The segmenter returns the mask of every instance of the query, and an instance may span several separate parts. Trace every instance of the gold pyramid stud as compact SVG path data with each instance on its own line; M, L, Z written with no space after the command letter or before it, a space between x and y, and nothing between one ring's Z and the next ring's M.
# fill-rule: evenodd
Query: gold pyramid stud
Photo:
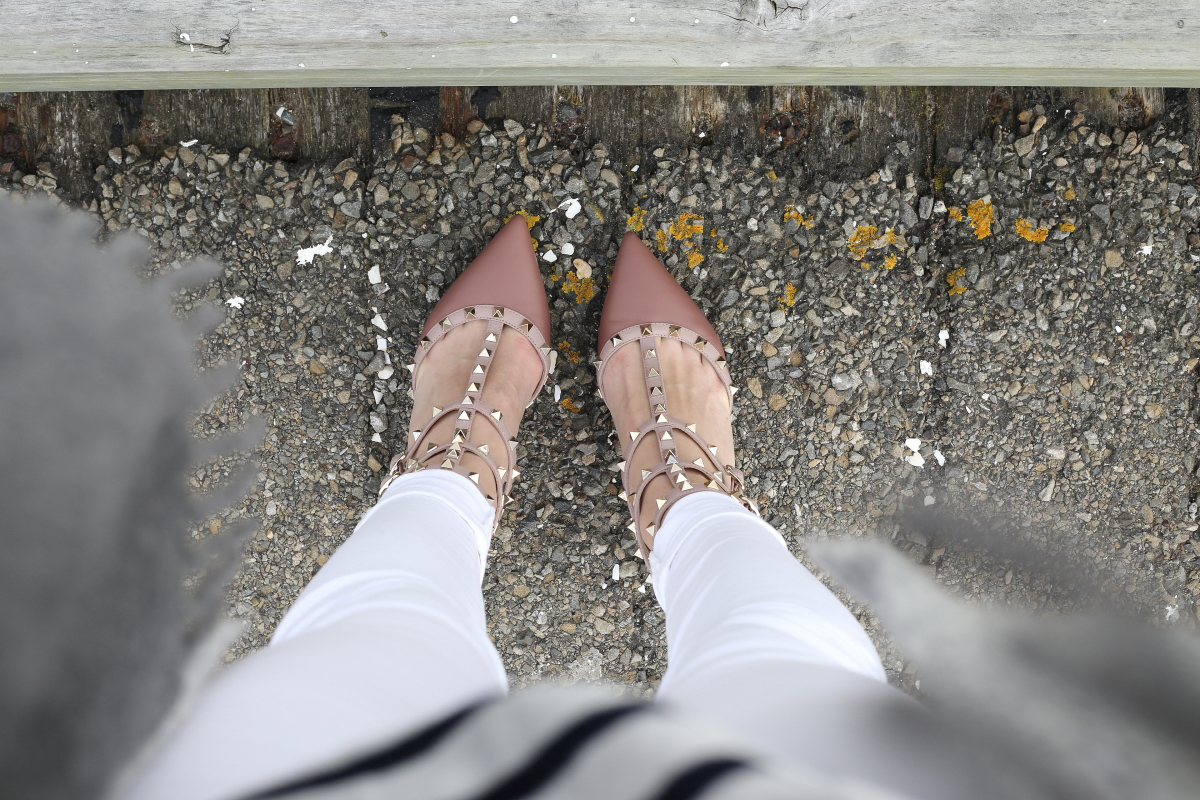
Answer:
M419 343L422 349L427 349L431 346L432 342L426 338L422 338Z
M471 374L473 375L476 374L482 375L485 374L485 368L481 365L476 365Z
M651 325L643 325L641 329L641 336L648 336L653 335Z
M696 464L695 465L703 467L704 466L704 462L703 457L697 457L692 463Z
M730 390L731 397L735 395L739 391L738 387L734 387L732 386L731 385Z
M631 522L627 527L630 531L636 534L637 532L636 522Z
M656 404L654 410L654 414L666 414L666 404Z
M479 446L480 452L484 454L489 454L489 448L486 443Z
M715 364L720 368L726 368L727 364L726 360L721 358L717 358Z
M493 312L492 318L503 319L505 314L505 309L497 307Z
M679 337L680 326L676 325L669 325L668 335L674 337Z
M462 431L456 430L455 436L453 437L451 445L455 445L461 443L465 440Z
M677 473L682 472L683 468L681 467L676 459L672 458L671 463L670 472L673 474Z
M469 472L467 477L478 485L480 481L479 478L479 473L473 472Z
M647 377L659 377L660 373L657 368L651 367L647 373Z
M523 320L521 324L518 326L520 331L527 334L531 332L532 326L527 320Z
M639 433L638 431L630 431L629 433L631 442L636 441L637 437L638 437Z
M467 410L462 410L457 418L459 420L470 420L470 415Z
M420 438L422 431L420 430L416 430L409 433L413 437L414 441Z
M491 358L491 353L484 347L480 352L477 357L480 358Z
M655 524L651 524L647 526L646 532L651 539L655 536L656 528Z
M592 364L593 368L598 370L603 363L603 361L599 360L594 360L596 361L592 361Z
M695 347L702 348L708 344L708 341L698 336L695 342Z
M667 441L672 439L669 429L668 431L664 431L660 437L662 441Z
M656 349L649 349L644 352L644 358L648 359L657 358Z
M693 489L692 484L686 480L684 480L681 485L682 491L689 491Z
M521 473L519 469L513 466L512 471L513 475L513 479L515 480L520 477Z
M498 342L498 338L495 333L489 332L485 338L485 342L493 343Z
M440 446L436 443L430 442L426 450L426 454L436 449Z
M618 493L619 500L620 499L624 501L627 501L628 499L627 493L623 490Z
M411 388L410 388L405 392L409 400L415 399L414 396L413 392Z
M484 492L485 497L488 501L493 502L496 500L496 497L492 495L485 491Z
M641 469L641 480L644 482L651 473L651 470Z
M620 461L617 465L618 470L624 470L626 467L627 462L625 461Z
M659 414L656 418L656 423L660 424L667 423L667 418L665 414Z
M665 498L660 497L656 499L657 508L660 510L666 501Z
M497 470L501 479L503 479L507 473L507 469L502 467L497 467Z
M673 464L677 463L677 459L673 448L668 451L668 455L666 460L668 464Z
M469 392L479 392L479 385L475 383L470 383L467 390Z
M718 490L722 488L720 486L715 479L710 481L705 485L711 489L716 489Z
M466 319L476 319L476 307L470 307L465 310L465 315Z
M473 406L473 401L469 395L466 395L459 405L469 405Z
M415 363L406 364L405 369L411 374L415 374L415 367L416 367Z
M686 425L686 428L692 432L695 433L697 432L697 423L693 423L691 424Z
M708 449L712 454L715 458L717 455L717 446L709 446Z
M448 317L443 319L440 323L441 327L442 327L443 331L450 329L453 325Z
M650 397L660 396L663 395L662 387L654 386L651 389Z
M540 352L543 356L548 357L551 349L549 346L542 346L538 348Z
M496 420L496 421L500 421L501 417L501 413L499 410L495 410L490 413L490 416Z
M633 554L640 560L645 561L645 557L642 553L640 547L639 547L637 551Z
M432 407L433 415L436 415L435 416L441 413L443 409L440 407L434 406Z
M453 462L448 458L442 462L441 467L444 468L453 468L454 466Z

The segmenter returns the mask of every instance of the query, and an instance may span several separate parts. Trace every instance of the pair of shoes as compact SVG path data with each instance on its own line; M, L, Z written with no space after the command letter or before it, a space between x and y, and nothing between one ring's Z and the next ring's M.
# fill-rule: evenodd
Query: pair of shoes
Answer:
M482 336L482 345L472 364L461 360L463 399L434 407L422 426L414 417L407 449L392 458L380 488L380 495L399 475L431 467L449 469L474 480L497 509L493 526L497 525L518 473L513 432L520 414L505 416L496 406L500 395L512 400L533 385L533 390L519 399L527 409L544 386L556 355L549 345L549 309L536 256L524 217L513 216L446 292L426 320L410 369L414 376L414 416L417 411L420 365L438 343L453 338L455 329L475 323L474 336ZM732 409L733 390L722 345L703 313L635 234L629 233L621 243L601 317L596 382L604 398L604 374L620 349L638 343L638 363L651 413L637 430L619 432L623 450L621 497L628 502L641 557L647 558L665 513L681 498L701 490L728 493L756 514L756 503L743 495L744 475L734 465L733 452L721 453L697 432L697 424L672 417L662 371L658 349L677 344L694 350L714 371ZM526 368L523 380L511 380L487 398L489 368L494 364L503 339L507 357L531 359L517 351L527 343L542 361L540 381ZM651 522L642 523L643 504L653 499L657 505ZM631 482L629 465L638 459L640 478ZM679 446L682 442L695 458L681 459ZM653 438L657 446L652 450L644 443ZM655 456L647 463L641 449Z

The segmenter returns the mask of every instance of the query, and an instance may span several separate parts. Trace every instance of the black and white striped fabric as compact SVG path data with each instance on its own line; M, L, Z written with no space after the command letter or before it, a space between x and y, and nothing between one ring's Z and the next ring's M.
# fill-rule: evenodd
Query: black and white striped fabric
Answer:
M770 761L743 742L712 725L659 704L630 702L599 688L575 686L531 689L500 700L469 707L423 730L331 770L304 777L245 800L371 800L389 798L452 800L726 800L737 798L823 798L845 800L882 800L899 797L878 787L799 770Z

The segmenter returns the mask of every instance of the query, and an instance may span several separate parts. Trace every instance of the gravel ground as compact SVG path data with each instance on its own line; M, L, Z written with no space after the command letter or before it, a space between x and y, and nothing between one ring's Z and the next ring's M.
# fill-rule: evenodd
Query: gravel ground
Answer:
M1197 270L1200 266L1196 157L1174 117L1138 135L1096 129L1085 113L1037 108L1025 112L1021 130L950 153L951 164L931 180L898 172L903 141L877 172L834 184L786 151L656 148L621 164L603 146L561 148L539 129L474 122L466 141L436 136L394 117L393 154L369 164L288 165L199 143L146 158L134 147L114 151L99 171L95 212L110 232L133 227L150 239L153 274L206 254L226 265L223 279L179 299L180 312L224 302L229 319L198 346L199 364L239 363L243 383L197 416L197 435L217 435L260 413L269 421L258 484L245 503L194 533L199 538L246 514L262 520L228 596L228 614L247 623L227 661L263 646L286 608L371 505L382 469L407 423L408 363L419 326L442 291L508 217L524 212L532 224L551 302L558 367L520 432L522 477L496 539L484 586L491 631L516 686L548 677L622 682L635 694L652 693L667 663L663 624L617 497L615 440L590 367L604 284L622 232L637 229L710 315L728 345L738 396L736 431L753 491L800 559L806 542L829 536L888 537L967 599L1051 612L1114 604L1164 626L1196 627L1200 575L1196 513ZM869 611L852 606L883 652L890 678L913 691L920 674L895 651ZM11 191L55 191L52 164L27 177L0 164L0 178ZM218 485L236 464L215 462L197 470L192 483L201 493ZM990 536L999 545L987 552L962 533ZM311 263L298 263L297 250L314 247Z

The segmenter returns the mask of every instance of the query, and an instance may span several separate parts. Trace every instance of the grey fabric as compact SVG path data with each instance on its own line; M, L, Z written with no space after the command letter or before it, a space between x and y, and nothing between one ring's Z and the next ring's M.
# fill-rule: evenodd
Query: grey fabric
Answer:
M114 239L99 252L93 242L99 227L89 215L61 210L44 201L21 206L0 195L0 510L0 777L6 797L94 798L152 731L177 695L181 667L190 648L214 621L220 594L248 525L196 548L186 531L206 510L188 493L185 474L205 457L189 434L188 417L228 382L229 374L203 387L190 370L192 341L170 312L168 279L142 283L134 272L148 252L133 234ZM184 593L184 579L199 569L206 575L195 595ZM244 491L244 478L206 507L220 506ZM212 264L189 272L189 282L212 276Z

